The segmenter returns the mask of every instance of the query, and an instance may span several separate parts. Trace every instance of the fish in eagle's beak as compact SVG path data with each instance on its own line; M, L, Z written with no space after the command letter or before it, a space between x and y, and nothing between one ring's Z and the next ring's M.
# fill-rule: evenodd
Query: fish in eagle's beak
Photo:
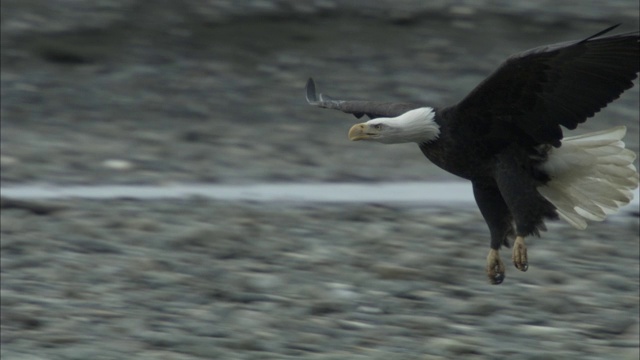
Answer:
M377 129L373 127L366 123L360 123L352 126L348 133L348 136L351 141L366 140L370 140L380 135Z

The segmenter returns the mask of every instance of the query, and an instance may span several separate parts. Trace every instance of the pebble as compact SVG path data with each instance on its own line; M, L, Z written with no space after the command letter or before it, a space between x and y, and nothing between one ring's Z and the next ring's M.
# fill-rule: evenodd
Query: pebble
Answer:
M373 328L374 326L370 324L362 323L364 322L345 320L339 320L338 323L341 328L348 330L364 330Z
M371 269L381 278L387 280L396 280L401 279L405 280L410 279L417 279L421 277L422 273L417 269L386 263L378 263L373 265Z
M122 171L129 170L133 169L134 167L133 163L129 161L120 159L110 159L102 161L102 165L103 167L108 168L114 170Z
M18 163L20 161L16 158L11 156L5 155L0 155L0 166L12 166Z

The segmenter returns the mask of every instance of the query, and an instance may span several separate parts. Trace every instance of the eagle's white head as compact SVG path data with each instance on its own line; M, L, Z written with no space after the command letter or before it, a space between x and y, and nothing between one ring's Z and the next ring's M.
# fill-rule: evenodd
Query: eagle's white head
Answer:
M354 141L363 140L373 141L388 144L414 142L417 143L424 143L436 140L440 132L439 126L435 121L435 112L433 108L427 107L423 107L411 110L397 117L391 118L376 118L363 123L354 125L349 131L348 135L350 140Z

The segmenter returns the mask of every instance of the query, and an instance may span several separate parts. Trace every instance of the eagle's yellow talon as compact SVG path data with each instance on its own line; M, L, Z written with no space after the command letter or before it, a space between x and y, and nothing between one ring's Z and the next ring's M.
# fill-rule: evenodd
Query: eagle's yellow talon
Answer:
M487 264L486 269L487 275L491 284L495 285L500 284L504 281L505 275L505 266L501 259L499 254L499 250L491 249L487 258Z
M528 270L528 262L527 249L523 237L517 236L515 241L513 245L512 260L515 267L519 270L524 272Z

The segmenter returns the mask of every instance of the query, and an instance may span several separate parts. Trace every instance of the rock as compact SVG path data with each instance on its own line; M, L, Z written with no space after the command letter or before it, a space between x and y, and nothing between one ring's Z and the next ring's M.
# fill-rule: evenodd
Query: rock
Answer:
M109 169L121 171L130 170L134 168L134 166L132 162L126 160L118 159L110 159L102 161L102 166Z
M390 280L399 280L418 279L422 276L422 272L416 269L398 265L381 262L373 265L371 268L381 279Z

